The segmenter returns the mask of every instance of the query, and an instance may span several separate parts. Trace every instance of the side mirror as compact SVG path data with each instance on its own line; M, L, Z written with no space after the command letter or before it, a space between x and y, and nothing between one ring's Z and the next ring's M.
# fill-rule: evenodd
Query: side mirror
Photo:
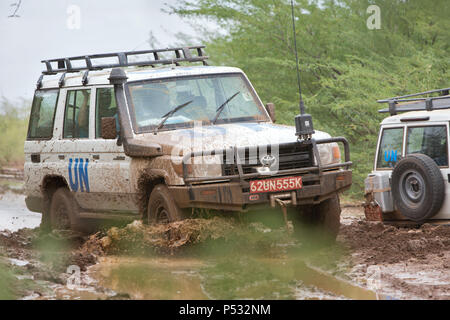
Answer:
M101 119L101 135L102 139L113 140L117 138L117 134L116 119L115 117L105 117Z
M276 122L275 109L275 105L272 103L267 103L266 105L266 109L271 119L275 124Z

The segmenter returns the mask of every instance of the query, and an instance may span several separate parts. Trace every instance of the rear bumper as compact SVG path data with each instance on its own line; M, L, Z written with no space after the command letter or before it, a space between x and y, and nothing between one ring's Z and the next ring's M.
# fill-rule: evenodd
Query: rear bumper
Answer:
M221 210L242 211L246 209L250 206L266 204L270 204L270 195L278 193L262 193L252 194L249 189L244 186L239 182L224 182L198 185L182 186L173 186L169 188L177 204L182 208L195 207ZM352 181L352 170L335 170L333 171L325 171L320 174L310 174L302 175L303 184L303 188L294 191L296 195L298 205L319 203L330 197L337 192L341 192L350 188Z

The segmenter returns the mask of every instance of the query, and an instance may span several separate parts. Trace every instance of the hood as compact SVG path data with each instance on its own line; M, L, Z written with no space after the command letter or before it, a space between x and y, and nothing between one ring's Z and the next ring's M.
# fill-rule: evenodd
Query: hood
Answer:
M232 147L241 147L265 145L273 145L298 141L295 132L295 127L275 124L271 123L235 123L233 124L228 124L205 126L161 132L156 135L152 133L141 134L136 137L137 140L142 140L151 143L156 143L161 145L164 154L173 154L173 148L180 150L180 155L188 152L207 151L217 149L224 149ZM312 138L319 139L331 138L329 134L317 130Z

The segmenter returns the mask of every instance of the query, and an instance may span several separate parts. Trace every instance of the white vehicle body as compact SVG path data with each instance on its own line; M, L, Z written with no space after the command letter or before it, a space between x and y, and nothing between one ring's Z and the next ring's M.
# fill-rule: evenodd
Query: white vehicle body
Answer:
M234 150L238 152L256 146L287 146L299 144L294 127L275 124L243 71L237 68L201 66L187 67L158 62L172 66L156 67L139 67L126 65L122 68L90 69L84 72L71 69L67 73L49 68L41 78L36 91L30 118L30 126L25 147L25 185L27 206L30 210L49 214L53 193L61 188L69 191L75 202L80 217L146 215L150 193L155 186L163 184L167 187L176 205L182 208L203 208L236 211L245 211L248 205L269 203L270 194L251 195L248 187L250 179L264 177L264 173L259 173L259 160L243 169L241 164L235 164L240 177L224 170L232 170L223 163L199 164L193 163L191 167L186 167L182 161L185 157L198 157L194 154L215 150ZM243 93L237 97L253 103L260 113L254 120L233 121L229 118L217 123L210 120L206 125L178 127L176 121L185 116L172 117L173 123L143 132L137 119L134 92L142 93L146 86L159 86L163 82L179 82L217 77L240 78ZM317 147L311 142L295 152L289 149L280 151L280 164L304 158L306 165L295 162L292 168L276 171L264 166L272 177L288 177L293 174L304 175L305 185L299 190L293 190L287 196L295 198L293 203L318 204L351 186L351 177L348 144L344 138L332 138L327 133L316 131L311 141L317 140ZM118 125L118 138L103 138L103 121L108 118ZM114 71L120 71L126 80L126 86L118 86L112 81ZM342 163L337 141L345 144L346 162ZM115 110L113 115L105 116L101 105L106 96L108 111ZM87 111L86 120L82 126L81 112ZM216 103L209 103L215 113ZM311 174L311 170L318 170L320 174ZM69 59L65 59L66 67L70 65Z
M386 220L400 220L407 219L398 212L391 193L391 177L394 167L384 168L380 167L380 159L389 158L391 152L397 151L397 159L393 164L403 158L410 154L407 149L408 144L408 140L414 129L428 128L433 127L441 127L445 133L446 145L445 151L447 159L447 164L439 166L445 185L445 198L442 206L439 212L428 220L445 220L450 219L450 169L448 163L448 157L450 153L449 134L450 110L437 110L433 111L419 111L409 112L389 117L383 120L381 124L377 146L373 170L369 175L365 182L365 193L372 196L375 202L380 208ZM397 129L402 130L401 146L400 150L383 150L382 142L384 133L390 129Z

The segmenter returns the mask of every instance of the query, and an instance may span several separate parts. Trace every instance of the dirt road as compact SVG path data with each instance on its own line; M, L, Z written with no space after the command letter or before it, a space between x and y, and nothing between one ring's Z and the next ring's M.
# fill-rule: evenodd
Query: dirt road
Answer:
M118 238L133 235L131 244L134 249L137 243L145 242L168 246L139 224L122 229L112 229L105 234L89 239L78 235L62 234L40 235L38 229L17 231L22 228L33 228L39 225L40 215L26 211L23 196L7 192L0 196L0 232L0 282L2 282L2 268L15 275L15 279L9 278L11 290L16 293L16 298L39 299L100 299L119 298L200 299L204 298L335 299L450 299L450 227L425 225L418 229L397 228L365 221L361 207L348 207L343 209L341 230L336 246L314 250L301 243L294 246L274 240L279 234L272 230L255 225L249 226L252 236L245 240L250 246L247 251L258 252L258 246L264 247L264 255L246 255L244 251L228 250L223 244L211 246L206 250L203 244L204 239L213 237L226 239L225 232L217 233L216 223L206 223L203 227L193 230L191 225L176 225L169 232L188 228L202 249L202 253L183 251L167 251L163 253L147 252L145 256L129 255L129 245L124 247ZM71 277L67 272L67 268L74 265L80 267L79 286L73 291L66 286ZM231 224L227 227L234 232L242 232ZM181 238L177 244L182 247L188 240ZM295 247L294 251L285 249L290 246ZM112 243L117 245L111 251ZM228 239L228 245L234 243Z
M338 241L348 248L352 261L351 268L344 273L353 281L367 286L380 293L400 299L450 299L450 225L434 226L430 224L425 224L419 228L399 228L378 223L365 221L362 207L344 209L342 220L342 225Z

